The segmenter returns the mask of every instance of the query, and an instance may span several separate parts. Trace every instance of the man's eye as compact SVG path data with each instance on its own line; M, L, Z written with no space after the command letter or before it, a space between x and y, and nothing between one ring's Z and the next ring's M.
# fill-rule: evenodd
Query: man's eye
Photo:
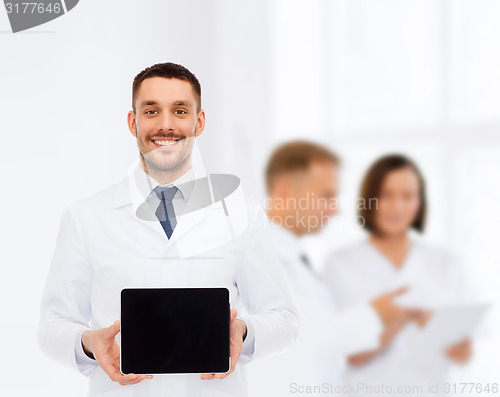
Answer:
M179 109L174 112L176 114L186 114L188 113L184 110Z
M158 113L154 110L148 110L144 113L147 114L153 114Z

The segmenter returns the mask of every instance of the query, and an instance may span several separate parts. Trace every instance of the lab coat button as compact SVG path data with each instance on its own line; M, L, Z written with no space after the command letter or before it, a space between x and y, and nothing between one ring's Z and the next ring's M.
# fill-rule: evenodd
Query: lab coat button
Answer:
M164 393L166 397L170 397L173 396L173 391L170 389L166 389L164 392Z

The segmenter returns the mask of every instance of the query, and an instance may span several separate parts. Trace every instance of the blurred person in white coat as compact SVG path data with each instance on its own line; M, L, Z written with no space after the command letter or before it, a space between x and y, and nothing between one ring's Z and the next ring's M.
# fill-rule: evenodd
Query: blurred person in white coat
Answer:
M329 256L325 268L325 277L333 294L336 305L343 310L355 307L391 290L402 288L401 300L410 294L420 294L421 307L400 305L397 300L392 300L396 321L384 333L377 348L346 356L347 366L343 374L343 383L361 385L352 395L394 394L398 387L407 387L405 391L399 390L399 394L421 394L419 390L427 391L430 382L441 382L439 392L444 392L447 367L426 367L411 361L412 349L418 339L422 329L432 316L432 304L459 303L464 299L467 289L462 266L447 253L426 243L415 234L410 233L411 228L420 233L424 228L427 206L424 179L414 162L402 155L388 155L379 159L370 167L362 183L358 217L369 234L368 238L333 253ZM460 363L466 363L471 355L471 340L467 338L456 344L448 347L443 351L444 361Z
M376 348L387 324L392 324L394 317L392 299L394 292L385 293L345 310L338 310L323 279L312 267L303 243L303 236L317 234L338 211L337 195L339 186L339 157L324 146L305 141L291 141L275 149L268 162L266 173L268 197L266 208L272 226L270 238L285 274L294 302L298 309L301 325L296 344L286 353L253 362L248 367L250 396L283 396L304 393L338 393L346 386L339 383L339 366L343 364L343 357Z
M42 351L52 358L79 371L89 377L89 396L117 397L130 396L243 396L247 395L245 364L255 358L284 351L295 342L298 326L298 318L267 235L269 227L264 211L245 208L241 185L230 192L224 201L211 202L210 181L199 158L194 139L204 131L205 114L201 107L201 87L196 77L181 65L165 63L151 66L137 75L133 82L132 109L128 114L128 126L139 147L139 161L131 166L128 177L111 187L71 204L63 213L54 255L42 297L39 341ZM119 345L120 292L123 288L206 287L225 286L230 290L231 322L231 370L223 374L182 374L170 375L122 374L120 370Z

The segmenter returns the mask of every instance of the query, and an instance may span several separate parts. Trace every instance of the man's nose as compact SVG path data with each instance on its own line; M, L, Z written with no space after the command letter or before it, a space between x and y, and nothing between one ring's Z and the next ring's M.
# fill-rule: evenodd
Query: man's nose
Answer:
M160 117L157 118L158 122L157 126L157 130L170 131L174 131L175 129L175 124L174 119L170 113L168 112L163 112Z

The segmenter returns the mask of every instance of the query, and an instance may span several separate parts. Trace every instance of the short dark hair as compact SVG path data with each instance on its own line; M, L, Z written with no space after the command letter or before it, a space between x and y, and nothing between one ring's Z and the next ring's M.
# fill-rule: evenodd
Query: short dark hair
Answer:
M339 165L340 161L339 157L329 149L318 144L301 140L295 140L281 145L274 150L268 162L265 173L267 192L271 192L275 178L284 174L299 171L307 171L313 163L317 162L324 163L330 163L334 165Z
M420 207L417 215L411 227L420 232L424 230L427 208L427 201L425 189L425 182L420 171L414 162L410 159L400 154L391 154L382 157L373 163L366 173L361 186L360 197L360 201L366 204L358 208L359 221L367 231L377 233L374 217L376 209L365 203L370 203L370 199L379 198L381 187L387 175L393 171L408 167L413 170L419 179L420 187Z
M134 78L132 88L132 107L135 113L135 102L138 90L145 79L155 77L161 77L169 79L173 78L188 81L191 85L197 100L198 112L201 108L201 86L196 76L186 68L181 65L169 62L165 63L160 63L150 66L143 70Z

